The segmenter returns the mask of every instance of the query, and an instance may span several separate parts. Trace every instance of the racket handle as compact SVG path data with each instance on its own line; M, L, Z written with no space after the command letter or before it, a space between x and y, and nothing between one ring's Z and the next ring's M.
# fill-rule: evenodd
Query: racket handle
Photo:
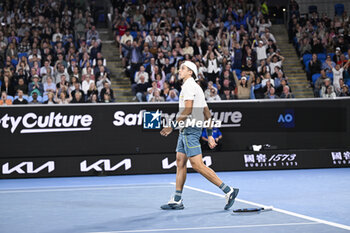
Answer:
M264 207L263 208L264 211L269 211L273 210L273 206L266 206Z

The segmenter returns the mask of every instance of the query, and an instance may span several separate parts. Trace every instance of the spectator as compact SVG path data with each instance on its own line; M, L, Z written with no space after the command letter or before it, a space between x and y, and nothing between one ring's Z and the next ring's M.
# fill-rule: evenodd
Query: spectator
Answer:
M72 93L73 98L72 101L69 103L85 103L83 94L81 93L83 92L77 91L73 92Z
M46 95L50 92L55 93L56 91L56 86L53 82L53 80L51 76L49 76L46 81L48 82L44 83L43 87L44 93L43 95L45 96Z
M12 101L13 100L9 99L8 100L7 93L4 91L1 92L0 106L3 105L12 105Z
M158 89L157 82L156 80L155 80L153 81L152 82L151 88L150 86L147 90L147 96L146 98L148 102L149 102L152 97L154 96L154 92L157 91L160 93L161 89L159 87Z
M179 98L176 91L174 90L170 90L169 94L166 98L166 102L178 102L179 100Z
M320 73L322 66L322 64L320 60L318 59L317 54L313 53L312 56L312 58L308 64L309 68L309 72L307 76L308 78L308 80L311 84L312 79L312 75L319 73Z
M209 81L208 84L207 88L204 92L205 97L207 100L210 96L212 88L213 90L214 88L216 92L217 90L217 88L213 86L213 82L211 81Z
M54 92L50 92L47 94L48 98L44 103L44 104L53 105L51 104L56 104L55 99L54 101L54 96L55 96Z
M14 105L21 104L28 104L28 101L24 98L23 93L24 92L20 89L18 89L17 93L17 97L13 102Z
M103 100L109 100L107 101L109 102L113 102L114 100L114 93L110 86L110 83L108 82L104 82L103 86L104 86L101 90L100 94L100 98ZM106 98L105 94L108 94L109 96L109 98L107 99Z
M74 83L74 88L70 93L72 97L72 102L70 103L84 103L85 101L85 94L81 89L80 83L79 82L75 82L77 83ZM78 95L76 95L76 93L81 93Z
M164 97L160 96L160 94L159 90L155 90L153 93L153 95L150 99L149 102L162 102L166 101L164 99Z
M317 38L313 38L313 42L311 46L311 52L315 54L323 53L324 52L324 48L321 43L319 39Z
M274 74L276 70L275 71L275 67L278 67L280 70L282 67L283 61L286 59L282 56L277 54L271 54L267 60L267 64L269 64L271 73L272 76Z
M287 85L283 87L283 92L280 97L281 98L294 98L294 96L290 91L289 85L288 87Z
M86 75L84 81L82 83L82 90L85 95L87 95L89 90L91 86L91 85L95 83L94 80L92 80L90 75Z
M320 69L325 70L326 70L327 73L333 72L332 71L336 64L333 62L330 55L327 55L326 59L322 64L322 68Z
M89 97L89 101L87 102L92 103L98 103L98 94L94 93Z
M165 75L164 71L160 70L159 70L158 66L155 66L154 72L152 73L151 77L152 81L156 81L157 85L158 88L163 89L164 83L166 78Z
M15 88L16 93L18 90L22 90L23 94L26 95L28 94L28 86L26 85L24 80L23 77L19 77L21 78L18 78L18 83L16 87Z
M67 96L65 92L62 91L60 94L58 91L57 89L56 94L54 101L58 104L68 104L72 101L72 97L70 93L69 94L69 98L66 98L66 96ZM59 94L59 98L58 96Z
M275 94L275 88L273 87L271 87L269 91L267 96L264 98L271 99L277 99L280 98L276 95Z
M252 49L255 49L257 56L257 63L260 64L262 60L268 59L267 58L267 56L266 51L267 47L262 40L260 40L259 39L258 46L254 48L252 45Z
M345 85L342 86L342 90L340 94L338 95L341 97L343 97L350 96L350 93L348 85L343 84Z
M98 99L98 91L96 86L94 82L91 82L89 89L87 92L86 97L87 95L88 100L91 100L92 96L93 95L97 95L97 101Z
M144 78L144 80L146 83L149 82L149 76L147 72L146 73L145 68L143 64L142 66L141 64L140 69L137 73L136 71L135 78L134 82L137 84L140 83L140 77L143 76Z
M203 58L203 59L206 64L207 73L207 77L208 81L216 82L215 81L218 76L220 69L219 63L222 58L221 53L220 55L216 49L215 52L217 55L217 57L215 57L214 52L210 52L209 49ZM209 59L207 59L207 58L209 54Z
M334 98L336 97L336 93L335 93L333 85L331 85L331 81L328 77L327 79L325 79L321 89L320 94L321 98Z
M39 91L36 93L40 96L42 96L44 92L44 90L43 86L41 82L39 82L39 77L38 75L34 75L32 79L32 81L33 82L29 83L28 87L28 91L30 94L35 90Z
M339 79L338 85L336 85L333 81L334 90L337 96L341 96L340 95L342 92L343 87L345 84L343 79Z
M261 99L265 98L264 90L261 83L261 78L262 80L261 76L257 76L255 79L255 82L252 82L253 89L254 95L256 99Z
M234 98L234 97L231 92L230 88L225 87L224 89L223 87L223 94L220 96L221 100L233 100Z
M91 43L94 38L98 44L99 42L100 44L100 40L98 31L97 31L95 26L93 25L92 25L90 30L87 31L86 36L87 43L89 44Z
M222 139L223 137L221 131L217 128L214 127L213 129L212 136L214 137L215 141L217 144L216 148L215 146L215 151L221 151L222 147ZM202 139L204 148L208 150L211 149L208 146L208 138L207 134L206 129L203 129L201 139Z
M243 75L239 81L235 72L234 73L234 79L236 84L237 90L237 98L240 99L249 99L250 97L251 85L252 81L254 78L254 73L252 72L250 72L250 77L248 81L247 82L247 77L244 76Z
M103 87L104 87L104 83L107 82L110 84L111 84L111 81L108 79L107 74L106 72L104 76L99 76L97 80L96 85L98 92L100 93ZM93 79L93 76L90 76L90 79ZM87 77L86 75L85 77Z
M43 104L38 100L40 99L38 99L41 93L40 93L38 89L34 89L31 93L32 100L28 103L31 105Z
M1 86L1 92L5 92L6 94L10 96L14 96L15 94L15 89L8 75L5 75L3 78Z
M325 71L323 70L321 70L321 75L316 81L314 85L314 96L316 97L320 97L320 93L322 86L323 85L325 80L328 79L328 76L327 76Z
M142 102L146 100L147 90L147 89L149 86L148 82L146 82L145 76L141 75L139 79L137 85L136 83L135 89L136 97L139 102Z
M210 94L207 100L208 102L217 101L221 100L220 96L216 93L218 92L213 88L210 90Z
M350 61L350 59L345 65L345 66L341 68L339 64L336 65L335 68L332 68L333 76L333 80L334 88L336 89L340 89L339 82L340 79L343 79L343 75L344 69L347 69L349 65Z

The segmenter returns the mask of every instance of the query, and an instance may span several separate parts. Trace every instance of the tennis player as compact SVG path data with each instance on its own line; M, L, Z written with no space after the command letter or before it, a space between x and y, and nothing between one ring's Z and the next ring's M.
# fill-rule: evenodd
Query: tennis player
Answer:
M199 140L202 133L202 128L196 127L197 125L185 127L180 128L176 151L177 152L176 157L177 168L176 179L176 188L175 193L167 204L161 206L162 209L184 209L182 197L182 193L187 173L186 163L189 160L194 170L198 172L215 185L219 187L225 194L226 200L225 210L229 209L233 204L237 195L238 195L239 189L230 187L221 181L214 171L203 163L201 147ZM195 81L197 78L197 67L193 62L185 61L180 67L179 74L179 78L183 80L182 90L181 91L179 101L179 114L176 119L176 121L171 122L171 126L165 127L161 130L160 134L163 136L168 136L176 127L180 122L193 121L202 121L207 120L211 121L211 114L207 105L204 94L200 86ZM207 129L208 141L209 146L212 150L217 144L212 136L212 129L209 125Z

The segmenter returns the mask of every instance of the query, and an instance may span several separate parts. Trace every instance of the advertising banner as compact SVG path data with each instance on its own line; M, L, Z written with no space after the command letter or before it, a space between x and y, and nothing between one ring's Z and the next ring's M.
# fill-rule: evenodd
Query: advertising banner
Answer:
M139 103L128 103L126 104L76 105L58 106L24 106L20 107L12 106L0 108L0 146L1 158L63 157L96 156L105 154L120 155L143 155L148 154L171 153L175 151L178 131L165 138L159 135L162 119L175 119L178 109L177 104L161 103L157 104ZM350 129L350 98L330 100L255 101L223 101L209 104L213 117L222 123L220 129L223 135L222 144L222 152L247 151L253 145L269 145L273 148L281 150L295 150L339 148L345 148L349 147ZM147 112L157 112L161 114L153 119Z
M123 155L107 155L83 156L61 157L21 158L0 158L0 178L19 178L42 177L84 176L111 175L176 173L176 162L175 153L159 153L161 154ZM262 170L287 169L324 168L350 167L350 148L347 150L313 150L268 151L254 152L250 151L232 152L215 152L207 151L203 153L203 160L206 166L213 168L216 171L239 171ZM189 172L194 172L189 161L187 165Z

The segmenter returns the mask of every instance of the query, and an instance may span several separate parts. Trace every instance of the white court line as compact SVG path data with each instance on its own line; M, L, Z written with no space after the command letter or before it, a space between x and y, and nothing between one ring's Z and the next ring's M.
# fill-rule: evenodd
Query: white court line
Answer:
M48 189L53 189L82 188L92 188L119 187L134 187L135 189L135 186L140 187L156 186L168 187L172 186L172 184L166 183L148 183L146 186L145 183L134 183L130 184L105 184L97 185L99 184L93 185L73 185L75 184L63 186L58 185L54 186L39 186L41 187L35 186L31 186L20 188L4 188L0 189L0 194L1 192L2 191L12 191L29 190ZM0 179L0 183L1 185L1 181ZM88 177L83 177L86 178Z
M350 226L337 223L312 217L304 215L289 211L273 207L272 210L278 212L297 217L305 219L311 221L324 224L343 229L348 230L350 231ZM219 194L212 192L200 189L185 185L186 188L204 193L220 197L224 198L225 196L221 194ZM253 202L240 199L236 198L236 200L242 203L253 205L264 208L268 206ZM175 185L176 184L172 182L171 184Z
M313 225L318 224L320 223L312 222L303 222L301 223L291 223L271 224L267 224L247 225L243 225L223 226L203 227L182 228L176 228L160 229L156 229L136 230L114 231L100 232L89 232L92 233L133 233L152 232L156 232L175 231L179 231L200 230L204 230L219 229L223 229L244 228L248 228L263 227L284 226L308 225Z
M122 189L126 189L135 188L135 186L126 186L120 187L116 186L118 187L105 187L77 188L55 188L43 189L37 188L39 189L25 190L4 190L0 191L0 194L13 193L29 193L42 192L46 192L73 191L81 191L100 190L109 190ZM169 185L168 185L146 186L146 185L142 186L137 186L137 188L148 188L167 187L173 187Z

